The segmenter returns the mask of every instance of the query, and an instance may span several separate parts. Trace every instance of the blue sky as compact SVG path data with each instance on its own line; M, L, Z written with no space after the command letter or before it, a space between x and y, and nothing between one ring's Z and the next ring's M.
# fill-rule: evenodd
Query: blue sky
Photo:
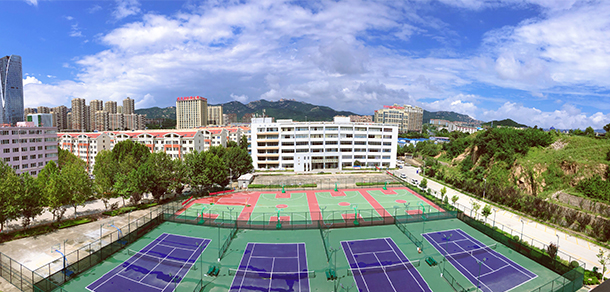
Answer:
M610 1L544 0L496 0L318 1L211 1L137 0L77 1L16 0L2 2L3 14L0 24L4 29L0 41L1 55L17 54L23 57L25 101L27 107L68 105L73 97L118 101L128 96L136 100L136 108L174 106L176 97L197 95L207 97L211 105L236 100L246 103L263 98L270 100L285 98L325 105L362 114L372 114L375 109L395 103L417 105L431 111L448 110L466 114L483 121L508 118L533 126L564 128L602 128L610 119Z

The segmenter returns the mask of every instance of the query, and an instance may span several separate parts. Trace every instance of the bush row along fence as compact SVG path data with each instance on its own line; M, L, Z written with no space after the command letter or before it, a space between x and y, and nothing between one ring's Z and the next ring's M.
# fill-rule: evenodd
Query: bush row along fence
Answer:
M285 190L295 188L304 190L325 189L333 189L337 186L337 189L343 189L364 188L374 186L383 186L387 181L388 187L393 180L383 175L383 172L378 172L376 173L371 173L372 177L367 178L349 177L339 177L335 179L330 179L313 175L309 177L307 182L299 183L294 180L278 177L272 181L270 179L268 184L251 184L248 188L248 190L257 191L260 189L264 189L265 191L274 190L282 190L283 185ZM394 184L400 184L399 182Z

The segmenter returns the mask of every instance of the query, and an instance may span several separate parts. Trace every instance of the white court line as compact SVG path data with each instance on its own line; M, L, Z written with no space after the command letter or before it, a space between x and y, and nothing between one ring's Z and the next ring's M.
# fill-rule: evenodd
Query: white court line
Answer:
M454 262L455 262L459 265L469 274L475 279L477 279L477 277L476 277L458 261L454 261L450 263L455 266L453 263ZM436 246L435 247L436 241L431 238L429 238L433 240L429 240L429 241L434 242L433 247L434 245L436 250L442 253ZM481 284L485 286L489 291L493 291L493 290L489 288L486 284L479 281L480 283ZM446 250L443 248L439 246L439 248L441 248L448 254ZM472 284L474 284L471 280L467 278ZM425 233L424 236L428 237L427 233L426 235ZM461 271L460 272L461 274Z
M367 283L366 282L362 273L359 268L358 263L354 256L350 246L348 242L346 244L354 261L356 265L356 269L358 269L360 276L366 287L367 291L371 291L370 290ZM351 263L350 265L350 269L354 269L352 268L351 267Z
M383 265L376 255L374 253L374 255L376 259L379 264L379 266L383 271L383 272L392 288L395 291L397 291L387 273L386 272L385 267L384 269Z
M138 258L139 259L144 255L140 255L140 256L126 267L117 272L106 280L100 284L96 287L92 289L86 288L92 291L94 291L98 288L103 285L115 276L119 274L123 271L125 270L136 262ZM170 234L164 233L163 233L146 246L143 249L153 244L154 240L156 240L160 238L160 237L164 235L168 236ZM105 275L110 273L115 270L118 266L106 273L99 278L97 279L103 278ZM156 243L152 246L153 248L160 243L163 239L160 240L160 241ZM130 260L130 259L135 257L137 255L135 255L126 260Z
M192 252L196 252L196 248L195 250L183 248L172 246L164 244L159 244L159 246L164 246L170 248L179 249Z
M246 272L244 272L244 274L242 276L242 280L239 287L238 292L241 291L243 283L244 279L245 281ZM252 254L249 258L245 268L247 269L249 267L250 261L252 258ZM254 251L256 243L252 243L252 245L251 254ZM250 244L249 242L248 245Z
M467 241L470 239L466 239L466 238L464 239L454 240L450 241L438 242L435 240L436 243L440 245L445 244L457 242L463 241Z
M382 251L368 252L354 253L354 255L369 254L383 253L388 252L394 252L391 250L385 250L387 251Z
M483 277L490 274L495 273L495 272L500 270L506 267L510 267L510 265L505 265L495 270L493 270L487 273L480 275L479 278L482 277Z
M492 252L491 254L495 257L499 259L505 263L512 266L518 271L527 276L528 278L531 277L530 280L536 278L538 275L519 265L513 261L509 259L508 258L506 259L510 260L510 263L499 257L494 253ZM532 277L524 272L516 266L518 266L522 268L535 275L536 276ZM476 244L483 245L482 243L477 240L473 238L470 241ZM461 230L457 231L459 232L466 233Z
M275 261L275 257L272 261L272 265L269 277L269 282L268 291L271 291L271 289L273 278L272 279L274 266Z
M179 275L182 270L185 266L185 264L190 264L189 269L188 267L189 271L190 269L195 263L191 263L189 262L191 258L195 255L197 250L194 250L196 251L190 254L192 255L188 258L186 263L182 265L178 272L177 271L176 276ZM183 277L181 277L180 281L175 285L178 286L179 286L180 282L185 278ZM205 239L203 242L199 244L198 248L202 247L201 246L205 241ZM163 290L165 290L167 287L171 282L165 286ZM174 279L170 280L173 281L173 280ZM187 271L188 274L188 270ZM203 251L202 252L203 254Z
M388 242L388 244L399 260L401 262L402 262L406 269L414 280L415 280L418 285L422 290L422 291L426 291L419 282L417 278L416 278L408 267L407 267L405 262L401 260L400 256L398 254L394 249L394 247L390 244ZM384 268L384 272L385 274L385 270ZM405 257L406 259L406 254ZM386 240L387 242L387 239ZM403 254L404 256L404 253ZM408 261L408 258L407 259Z
M272 256L253 256L253 255L250 257L261 258L272 258L270 259L279 258L298 258L298 256L280 256L276 257Z
M142 280L144 280L150 273L156 269L156 267L157 267L163 262L160 262L151 269L149 271L143 278L142 276ZM171 251L164 257L162 261L164 261L175 249L174 249ZM166 286L167 288L167 284L164 288L164 290ZM139 281L137 282L142 282L140 281Z
M120 275L117 275L117 276L128 280L133 282L147 286L155 289L163 291L161 290L164 290L155 286L144 283L138 282L140 281L135 281L134 279Z
M463 251L465 252L469 252L475 250L475 249L470 250L466 250L458 244L457 246ZM483 249L489 254L493 255L493 253L489 252L492 249L487 250L488 248L487 246L483 245L484 247ZM482 264L488 268L493 271L495 269L493 269L486 264L485 263L484 261L481 261ZM469 253L468 253L471 257L475 258L475 259L478 263L479 261L473 254ZM457 261L457 259L453 258L453 255L447 254L450 256L455 260ZM471 240L470 242L472 242Z

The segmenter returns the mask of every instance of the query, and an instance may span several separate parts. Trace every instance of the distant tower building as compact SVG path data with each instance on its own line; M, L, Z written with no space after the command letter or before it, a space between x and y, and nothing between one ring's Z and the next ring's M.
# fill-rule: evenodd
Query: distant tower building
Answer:
M84 132L87 131L86 109L87 107L85 103L85 99L79 98L73 98L71 104L72 104L71 117L71 129Z
M186 129L198 127L203 127L207 125L208 118L207 99L202 97L196 96L190 97L181 97L177 98L176 107L177 129Z
M103 111L103 101L101 100L91 100L89 106L89 117L90 131L99 130L96 123L97 121L96 117L96 113L99 111Z
M33 114L29 114L26 118L26 122L33 122L36 127L40 127L51 128L56 127L54 123L53 116L52 114L48 113L37 113Z
M96 111L94 115L95 119L95 128L92 130L103 131L107 131L109 128L109 113L105 111Z
M10 124L14 125L18 122L24 121L24 99L23 90L22 67L21 57L17 55L12 55L0 58L0 124Z
M232 124L237 123L237 115L234 113L230 113L232 114L223 114L223 122L227 125L228 125Z
M349 115L350 121L350 122L365 123L372 123L373 121L372 116L368 115Z
M48 107L42 106L38 106L37 109L37 113L41 114L44 113L50 113L50 108Z
M208 125L223 125L223 110L222 105L217 105L219 106L208 106Z
M36 112L38 111L34 108L25 108L24 111L24 116L28 117L27 116L27 115L32 114L38 113Z
M68 118L68 111L67 107L62 105L62 106L55 107L51 109L51 113L53 114L53 117L55 125L58 129L60 131L71 128L69 127Z
M67 113L67 128L65 129L72 129L72 113L71 111Z
M374 119L375 123L392 124L399 126L399 133L416 132L414 131L421 132L423 123L423 108L408 105L400 106L396 104L392 106L386 106L382 109L375 111Z
M104 107L104 111L109 113L110 114L116 114L117 112L117 102L115 101L106 101Z
M124 125L123 114L115 113L117 114L110 114L108 115L109 125L109 130L114 131L118 130L120 131L125 129Z
M135 104L134 100L127 97L127 98L123 100L123 108L122 113L125 114L134 114L135 112Z
M117 110L116 113L121 114L123 114L123 106L117 106Z

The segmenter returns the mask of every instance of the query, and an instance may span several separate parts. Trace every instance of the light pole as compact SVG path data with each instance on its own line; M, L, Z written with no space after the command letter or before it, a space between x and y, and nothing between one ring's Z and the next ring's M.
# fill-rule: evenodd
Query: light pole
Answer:
M555 234L557 238L557 250L559 247L559 238L560 238L559 234Z
M496 215L498 210L497 208L493 208L494 214L494 218L493 227L495 227Z
M520 220L522 224L521 239L522 242L523 240L523 233L524 223L525 223L523 219Z
M485 199L486 185L486 178L484 178L484 186L483 199Z
M481 289L479 288L480 284L480 280L481 268L482 263L486 261L487 259L488 258L483 258L480 262L478 259L476 260L479 266L479 273L477 277L477 289Z

